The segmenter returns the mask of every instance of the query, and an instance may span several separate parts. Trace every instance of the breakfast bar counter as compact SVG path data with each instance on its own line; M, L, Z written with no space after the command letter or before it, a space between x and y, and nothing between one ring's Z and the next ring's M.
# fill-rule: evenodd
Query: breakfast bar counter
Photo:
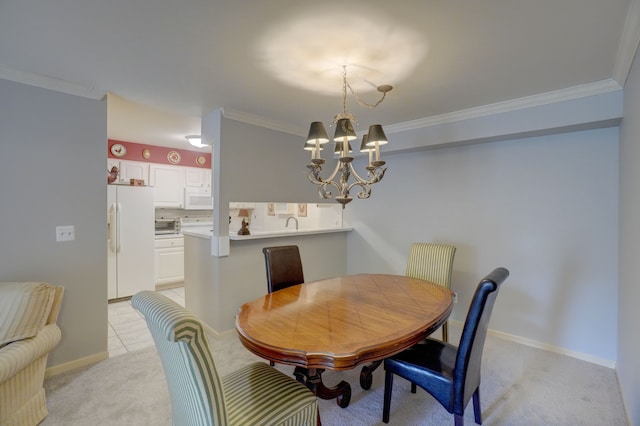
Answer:
M229 256L212 256L212 245L216 240L209 229L203 228L199 230L184 230L185 260L185 306L205 323L208 328L215 334L229 331L233 332L237 312L240 306L265 294L267 290L265 262L262 248L270 246L297 245L300 251L305 281L313 281L347 274L346 252L347 238L353 228L336 228L308 229L261 232L251 230L252 234L243 236L237 235L229 236Z
M288 230L251 231L251 235L241 235L233 234L229 235L229 240L234 241L240 241L260 239L265 239L298 236L331 233L352 231L354 228L341 228L320 228L310 229ZM212 230L204 228L202 229L183 230L183 234L203 238L211 239L212 235Z

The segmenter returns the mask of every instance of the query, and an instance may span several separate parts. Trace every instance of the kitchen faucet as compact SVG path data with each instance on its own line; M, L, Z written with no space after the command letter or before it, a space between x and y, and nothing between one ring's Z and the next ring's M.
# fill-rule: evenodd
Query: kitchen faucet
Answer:
M287 218L286 222L285 227L288 227L289 220L292 219L295 221L296 226L296 230L298 230L298 222L297 218L296 218L292 216L291 216Z

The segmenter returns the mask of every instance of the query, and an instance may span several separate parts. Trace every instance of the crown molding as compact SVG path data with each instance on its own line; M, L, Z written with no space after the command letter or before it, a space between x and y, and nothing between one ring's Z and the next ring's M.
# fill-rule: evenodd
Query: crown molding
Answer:
M394 133L450 123L465 120L484 117L507 112L529 108L542 106L559 102L621 90L622 88L614 79L608 79L592 83L575 86L568 88L536 95L511 100L434 116L424 118L396 124L385 125L385 133Z
M613 78L623 87L630 70L637 50L640 43L640 0L631 0L623 29L623 31L616 56L613 73Z
M599 81L541 94L511 100L444 114L437 115L400 123L385 125L385 132L390 134L399 132L412 130L477 118L529 108L542 106L559 102L572 100L590 96L613 92L623 88L614 78ZM299 136L306 136L305 130L298 127L291 126L273 121L260 116L224 108L223 116L229 119Z
M24 84L64 93L92 99L96 100L100 100L106 96L106 92L93 87L88 87L66 81L61 79L15 70L0 64L0 78Z

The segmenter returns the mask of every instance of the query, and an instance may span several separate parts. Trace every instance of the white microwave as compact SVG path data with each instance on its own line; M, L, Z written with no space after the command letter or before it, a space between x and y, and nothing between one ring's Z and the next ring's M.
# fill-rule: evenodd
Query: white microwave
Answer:
M184 208L191 210L213 210L213 197L210 188L185 188L185 197Z

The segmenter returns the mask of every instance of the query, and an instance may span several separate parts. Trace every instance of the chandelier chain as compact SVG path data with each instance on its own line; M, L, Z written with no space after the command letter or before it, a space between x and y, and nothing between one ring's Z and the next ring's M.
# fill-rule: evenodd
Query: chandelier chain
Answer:
M374 104L370 104L365 101L359 96L348 82L347 77L346 65L343 65L343 113L347 114L346 113L346 105L347 87L351 93L354 97L360 106L370 109L374 109L385 99L387 91L382 91L382 97Z

